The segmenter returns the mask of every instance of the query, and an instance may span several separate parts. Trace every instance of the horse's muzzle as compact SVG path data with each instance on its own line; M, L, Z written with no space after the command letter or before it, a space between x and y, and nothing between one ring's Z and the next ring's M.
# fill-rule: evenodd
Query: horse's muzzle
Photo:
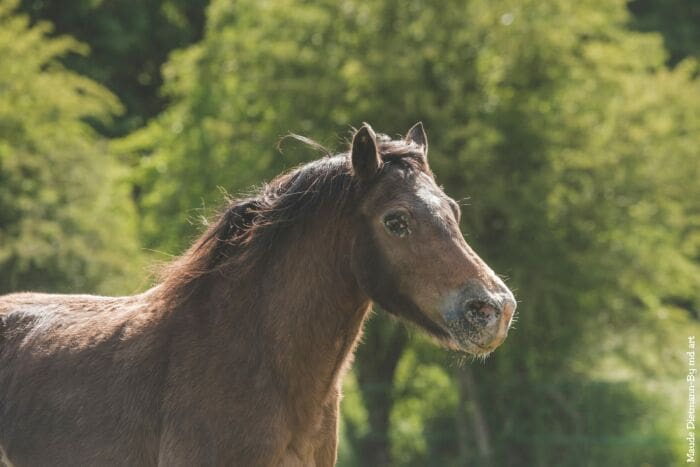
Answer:
M487 354L496 348L505 340L517 306L514 296L506 286L499 281L494 288L488 288L479 281L472 281L463 289L457 302L446 316L446 322L451 334L462 350L475 354Z

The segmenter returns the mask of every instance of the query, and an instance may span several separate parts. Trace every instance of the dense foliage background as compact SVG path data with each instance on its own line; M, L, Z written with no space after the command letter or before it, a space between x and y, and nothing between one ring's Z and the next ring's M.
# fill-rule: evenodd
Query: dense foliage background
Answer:
M149 286L146 263L180 253L201 230L201 221L222 201L222 189L234 194L316 155L290 143L277 150L278 138L291 131L343 150L350 126L366 121L393 136L422 119L429 133L432 167L450 195L467 200L462 221L468 241L495 270L506 275L520 302L520 320L506 343L486 361L468 361L438 348L379 312L370 322L354 368L345 385L340 465L664 466L685 463L686 336L700 333L700 99L700 6L692 0L585 0L536 0L362 1L158 0L150 2L75 0L69 8L53 0L0 0L0 292L27 289L131 294Z

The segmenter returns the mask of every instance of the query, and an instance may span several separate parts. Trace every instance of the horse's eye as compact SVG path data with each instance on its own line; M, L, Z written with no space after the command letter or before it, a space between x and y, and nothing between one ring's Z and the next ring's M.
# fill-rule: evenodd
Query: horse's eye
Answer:
M392 234L402 238L408 236L411 232L409 228L408 215L403 212L393 212L386 215L383 219L383 223L388 232Z

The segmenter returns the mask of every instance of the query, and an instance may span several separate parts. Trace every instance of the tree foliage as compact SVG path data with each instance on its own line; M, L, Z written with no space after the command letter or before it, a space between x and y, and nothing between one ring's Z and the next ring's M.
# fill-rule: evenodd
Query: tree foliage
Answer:
M139 181L145 189L142 201L144 239L155 247L176 252L193 235L194 227L184 220L165 233L161 228L174 214L218 203L218 185L235 192L313 155L289 150L280 155L274 149L279 137L292 130L327 142L363 120L391 133L402 132L417 120L425 121L431 140L431 164L451 195L468 200L463 223L468 239L496 269L507 274L521 301L521 319L509 342L484 364L474 366L478 400L492 429L496 465L561 465L585 452L593 464L621 458L630 463L657 462L679 454L680 446L665 429L672 423L661 416L645 427L656 394L629 383L641 377L662 379L682 365L682 345L667 345L691 321L700 301L698 294L698 154L694 138L700 130L697 64L689 60L670 70L665 67L667 56L659 36L631 31L624 1L550 2L422 1L314 2L289 0L274 2L213 2L208 12L208 30L201 43L175 54L165 69L166 89L174 103L158 120L123 144L143 158ZM436 378L447 378L443 403L409 408L406 396L393 397L396 424L385 433L370 433L402 447L400 425L418 417L419 438L432 423L454 433L454 388L445 360L432 367L413 356L415 374L426 374L403 384L436 384ZM417 465L440 454L433 443L457 443L449 436L441 441L427 438L394 451L400 464ZM597 413L595 423L585 418L595 403L610 406L609 415ZM594 440L607 436L626 440L626 446L602 446ZM620 381L619 372L637 375ZM368 367L361 353L359 369ZM405 449L421 447L413 456ZM439 464L450 465L448 455Z
M99 84L64 68L56 60L67 53L85 53L85 46L68 37L49 38L50 25L44 22L30 28L27 16L13 14L17 2L4 0L0 4L0 155L0 293L28 289L51 291L123 291L132 278L127 277L137 263L133 254L137 248L131 204L123 170L106 151L106 143L95 135L85 118L107 119L122 108L115 97Z
M54 27L54 34L68 34L90 47L90 55L70 53L61 57L61 62L74 71L89 77L109 88L121 101L126 111L107 122L101 121L93 122L101 132L110 135L123 135L141 126L164 109L166 101L160 91L162 80L160 69L171 50L188 45L201 37L207 0L112 1L96 0L72 0L68 9L65 2L54 0L21 0L20 7L35 21L50 21Z

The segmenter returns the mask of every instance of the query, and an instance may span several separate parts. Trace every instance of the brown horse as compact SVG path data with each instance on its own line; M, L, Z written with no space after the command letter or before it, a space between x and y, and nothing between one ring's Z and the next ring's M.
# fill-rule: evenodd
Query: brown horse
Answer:
M372 302L400 317L412 321L447 347L475 354L489 353L505 339L516 306L512 293L465 242L459 228L460 208L436 184L427 162L427 140L421 124L416 124L402 141L378 135L366 123L354 136L350 152L311 162L275 178L254 197L236 200L182 257L167 268L160 284L140 295L116 298L81 295L14 294L0 298L0 455L7 466L200 466L330 466L336 459L340 386Z

